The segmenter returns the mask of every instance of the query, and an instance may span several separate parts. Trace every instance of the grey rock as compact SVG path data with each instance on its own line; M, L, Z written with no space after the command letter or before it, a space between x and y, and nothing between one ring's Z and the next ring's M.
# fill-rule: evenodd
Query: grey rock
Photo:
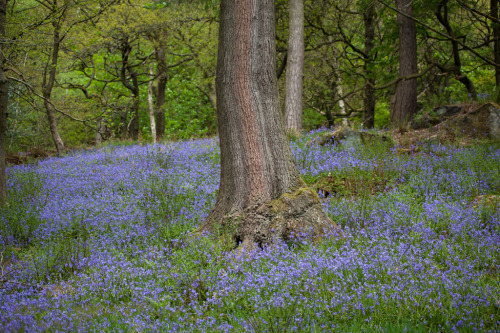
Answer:
M440 106L433 109L434 113L439 117L446 117L451 116L457 114L462 111L462 106L454 105L450 105L448 106Z
M453 131L455 135L468 136L478 138L487 138L495 140L500 140L500 110L499 106L493 103L487 103L472 111L458 115L449 119L443 123L448 129L449 131Z

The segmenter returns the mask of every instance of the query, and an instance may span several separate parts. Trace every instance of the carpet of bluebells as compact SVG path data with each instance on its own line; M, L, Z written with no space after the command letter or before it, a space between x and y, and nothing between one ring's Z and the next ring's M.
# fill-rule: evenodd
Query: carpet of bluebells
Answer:
M236 251L229 236L215 237L193 233L214 205L219 181L219 151L217 139L150 145L112 145L90 151L83 151L8 168L8 205L0 209L0 332L34 331L131 332L171 331L176 332L315 332L350 331L413 332L500 332L500 205L500 149L497 145L477 144L472 146L416 145L408 149L382 144L345 148L336 144L321 146L314 143L317 131L292 140L292 150L302 176L312 187L323 179L337 179L338 191L320 195L325 211L341 228L343 236L328 230L321 240L285 240L251 253Z

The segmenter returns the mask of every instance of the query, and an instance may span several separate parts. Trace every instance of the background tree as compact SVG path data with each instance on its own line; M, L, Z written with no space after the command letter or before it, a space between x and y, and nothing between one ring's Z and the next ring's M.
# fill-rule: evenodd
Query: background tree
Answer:
M447 33L450 38L449 40L452 46L453 65L446 69L454 74L456 79L464 85L468 92L470 97L474 100L477 100L477 95L475 87L473 83L470 79L462 70L462 62L460 52L460 46L457 40L458 36L452 27L450 23L449 16L449 9L448 0L441 0L438 4L436 10L436 16L438 20L445 29Z
M165 129L165 94L168 78L168 74L167 72L168 68L166 60L166 47L164 41L167 37L166 36L165 30L159 29L155 30L154 34L157 45L155 49L155 55L157 63L157 83L155 91L156 99L155 111L156 133L158 139L162 139L164 137Z
M413 20L413 5L412 0L396 0L396 8L400 11L397 16L399 31L399 76L404 78L397 83L394 108L391 112L391 122L394 127L403 127L417 111L417 82L416 78L406 79L405 77L416 74L418 70L417 67L417 50L416 31L415 24Z
M39 1L46 8L50 11L52 30L52 42L50 48L49 56L47 58L47 63L44 69L41 88L44 99L44 104L49 122L50 131L58 154L64 153L64 144L62 140L57 127L56 112L54 106L51 101L51 97L56 78L57 68L61 44L66 36L66 32L62 32L62 26L68 14L68 11L71 5L69 2L55 0Z
M375 34L376 13L375 6L375 2L371 1L367 2L366 1L361 3L361 11L363 12L364 34L364 48L363 52L364 64L363 64L365 79L366 80L364 92L363 115L363 125L367 128L373 128L374 126L376 101L375 90L375 74L373 68L373 62L374 60L373 53Z
M500 19L499 12L499 0L490 0L490 12L492 23L493 29L493 43L494 61L497 65L495 67L495 82L498 90L497 95L497 101L500 102L500 24L499 17Z
M302 130L302 111L303 105L302 101L304 56L304 11L303 0L289 0L289 18L290 16L286 72L285 112L285 126L288 131L299 132Z
M1 47L0 52L0 205L5 201L7 196L6 183L6 152L5 148L6 124L8 105L9 84L5 74L4 66L5 62L4 55L4 51L7 45L5 30L6 16L7 4L7 0L0 0L0 43Z
M37 101L41 101L46 114L51 136L58 154L64 151L63 139L59 133L57 113L85 124L85 122L61 110L54 101L54 90L59 87L58 78L61 73L61 68L68 69L60 65L62 53L64 51L63 57L72 51L75 42L76 28L88 24L93 24L107 8L115 2L115 0L105 0L90 4L86 1L60 0L42 0L31 3L20 3L12 2L12 12L15 12L16 6L20 6L19 11L20 15L14 14L14 22L10 22L16 28L11 38L16 41L13 45L13 56L9 57L9 68L15 76L9 78L26 86L33 108L38 109ZM22 66L20 66L19 55L26 55ZM33 64L27 63L28 56L33 58ZM27 17L26 12L27 8L32 15Z
M122 138L130 137L133 141L139 139L140 123L140 85L146 84L149 80L149 71L147 68L146 59L153 55L151 52L147 53L141 50L142 36L145 28L143 23L148 18L144 16L145 10L141 7L126 2L116 6L108 13L106 18L100 22L100 27L103 37L102 44L106 51L101 54L105 57L104 68L106 70L108 79L106 79L108 83L116 82L120 82L125 90L122 95L127 99L129 107L125 109L122 115Z
M150 120L151 132L153 143L156 143L157 141L156 121L155 120L155 109L153 97L153 87L154 69L154 65L150 65L150 80L148 84L148 98L149 114Z
M218 12L216 6L207 6L202 2L139 0L131 2L102 0L98 10L95 2L67 0L8 1L7 39L12 40L5 56L10 89L6 144L10 153L32 150L46 151L54 144L46 108L52 109L60 139L69 147L98 143L104 140L138 139L148 141L153 139L149 114L148 89L150 85L158 135L165 140L217 135L215 82ZM302 125L306 130L348 122L358 126L382 128L390 123L389 104L401 79L398 67L398 10L392 0L304 0L304 53ZM496 97L495 22L496 1L472 0L421 0L413 2L413 14L404 16L415 21L417 38L417 67L422 72L415 74L419 112L429 112L438 105L473 101L474 96L460 80L468 78L475 89L478 103ZM287 86L284 73L289 54L290 11L288 0L277 0L276 5L276 72L280 94L284 106ZM56 64L54 60L54 22L60 25L60 40ZM456 69L457 58L460 64L460 75ZM449 23L450 30L441 21ZM125 80L120 76L123 68ZM458 46L459 58L455 56ZM133 88L128 89L123 81Z
M200 229L216 231L218 226L225 228L235 227L235 241L252 249L255 243L260 244L271 243L275 237L286 239L299 230L319 232L322 228L329 227L334 223L323 213L317 194L305 186L297 171L285 133L279 106L276 76L275 25L274 0L244 0L240 1L222 0L220 8L220 22L217 70L217 113L221 152L221 181L215 208Z

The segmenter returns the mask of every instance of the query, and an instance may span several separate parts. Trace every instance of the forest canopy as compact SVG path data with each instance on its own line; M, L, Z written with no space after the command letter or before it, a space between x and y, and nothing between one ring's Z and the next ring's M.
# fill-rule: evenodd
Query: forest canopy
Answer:
M59 153L68 147L94 144L111 139L126 140L183 139L216 135L217 130L215 112L215 74L219 20L218 1L84 0L11 0L6 2L5 38L2 44L4 70L10 85L5 147L9 151L56 148ZM416 72L412 73L417 89L416 112L430 112L439 105L497 100L500 77L495 63L500 63L498 1L444 0L427 0L411 1L412 15L404 14L398 4L405 1L375 0L305 0L303 10L304 14L303 129L349 123L356 126L383 128L390 126L390 114L398 84L404 78L399 69L400 41L398 23L401 17L414 22L416 31ZM289 1L276 0L276 72L279 82L281 104L284 104L289 30Z

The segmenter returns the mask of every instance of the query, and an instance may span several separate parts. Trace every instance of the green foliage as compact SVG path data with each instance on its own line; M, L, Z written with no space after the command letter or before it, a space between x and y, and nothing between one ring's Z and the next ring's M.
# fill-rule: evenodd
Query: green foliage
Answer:
M326 121L326 118L317 112L310 108L305 108L303 111L303 126L304 130L310 130L321 127L321 126L325 125Z
M387 101L379 100L377 104L376 103L375 113L375 117L374 122L375 128L387 128L390 122L390 110L389 105Z
M57 67L56 83L51 96L52 102L61 110L72 117L85 120L85 125L57 113L59 132L68 147L94 144L94 128L101 119L106 127L106 136L116 139L129 138L124 131L131 119L130 108L132 93L121 81L122 45L128 44L127 61L138 74L140 103L140 140L151 141L150 121L148 116L147 87L150 66L158 69L157 53L160 47L165 51L168 81L166 104L163 109L166 113L166 139L177 139L216 135L215 98L214 84L217 50L219 0L182 1L140 0L132 2L116 2L93 19L80 21L82 13L97 15L96 8L84 2L71 3L61 21L64 37ZM393 81L398 75L398 27L395 11L374 1L320 1L306 0L305 5L305 27L306 55L304 69L304 98L303 127L307 130L327 125L326 113L339 113L338 94L345 94L346 109L356 111L349 121L356 126L362 123L363 87L369 69L378 87ZM438 0L422 0L413 3L416 18L425 25L417 24L419 71L425 70L429 62L437 62L441 67L436 67L418 80L418 88L424 108L429 109L441 104L462 103L471 101L463 85L455 79L449 69L453 64L451 43L427 27L446 33L435 17ZM10 39L16 41L5 51L10 65L22 74L22 78L40 95L50 50L52 31L50 9L32 0L21 2L9 2L7 29ZM481 102L496 100L499 91L495 86L494 69L477 56L492 59L493 47L489 40L491 23L486 16L471 16L471 9L489 15L489 8L486 2L464 3L448 2L450 23L460 41L473 48L476 55L465 48L460 50L462 70L474 83ZM8 146L13 152L34 148L48 149L52 144L42 100L31 93L25 87L12 82L9 111ZM277 68L283 60L288 41L288 1L276 1L276 20ZM394 85L376 91L375 127L384 129L389 123L389 98L396 90ZM364 54L365 43L363 14L368 6L374 6L377 29L373 49L369 55ZM285 75L281 75L279 83L280 93L283 97ZM125 81L132 82L130 73L125 71ZM158 84L159 77L154 77L154 87ZM103 0L103 6L111 3ZM340 83L342 93L337 90Z
M169 80L166 92L166 126L165 133L168 138L173 139L188 139L192 137L197 137L209 135L214 135L216 131L215 120L215 112L198 89L196 88L198 84L196 81L177 75Z
M11 84L9 97L10 103L8 109L6 140L6 149L9 151L24 151L38 149L47 149L50 145L50 135L47 130L48 126L46 115L40 112L32 112L28 106L19 95L26 93L26 88L19 84Z

